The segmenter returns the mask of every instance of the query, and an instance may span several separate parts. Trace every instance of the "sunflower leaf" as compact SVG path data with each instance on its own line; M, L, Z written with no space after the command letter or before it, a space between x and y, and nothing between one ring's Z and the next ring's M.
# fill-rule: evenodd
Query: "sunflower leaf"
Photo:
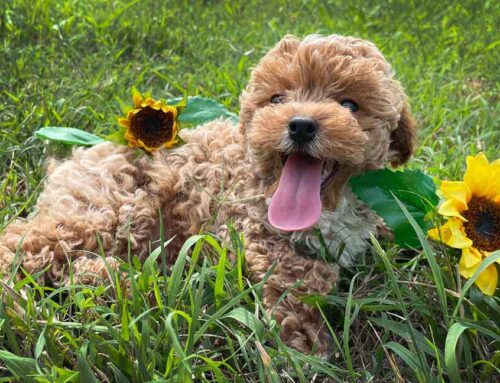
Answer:
M435 192L435 186L433 180L427 175L420 171L407 170L403 171L392 171L387 169L366 172L350 179L350 185L354 193L381 217L389 228L394 232L394 242L405 248L416 248L420 246L418 238L410 223L394 199L393 194L400 200L421 228L426 231L430 226L424 217L438 204L438 198Z
M187 103L187 96L185 96L181 98L177 98L166 103L169 105L170 105L174 106L177 110L178 115L180 115L185 111ZM176 101L173 105L171 102L171 101Z
M211 99L199 96L194 97L188 97L187 100L186 106L182 113L179 117L179 121L183 127L193 127L216 119L221 117L224 118L231 118L237 122L237 116L233 113L229 111L222 105ZM168 100L168 105L176 105L181 102L182 102L183 98L176 98L174 99Z
M92 146L104 142L104 139L88 132L79 129L68 127L43 127L36 131L35 134L36 137L43 140L47 140L71 145Z

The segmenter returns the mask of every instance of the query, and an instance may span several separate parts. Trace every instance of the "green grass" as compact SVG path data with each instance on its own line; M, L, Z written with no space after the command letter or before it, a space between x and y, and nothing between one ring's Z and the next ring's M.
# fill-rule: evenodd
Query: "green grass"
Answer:
M459 179L464 171L466 155L484 151L492 161L500 151L500 117L498 104L500 48L498 18L500 7L496 1L458 3L431 1L392 2L258 1L206 2L106 1L5 0L0 5L0 229L16 217L25 217L36 199L43 176L43 162L52 150L33 138L33 131L42 126L70 126L104 134L114 130L122 101L128 103L131 85L165 98L186 94L210 96L237 113L239 94L246 82L251 67L283 34L336 33L362 36L375 42L389 59L406 89L420 127L418 152L410 167L421 169L438 178ZM340 283L331 296L306 298L313 304L320 305L331 326L335 347L332 359L327 362L289 350L279 341L277 324L265 315L261 301L261 284L252 285L245 277L241 239L236 232L232 244L222 244L208 234L189 240L172 270L161 274L154 259L164 257L159 249L142 265L133 257L123 265L124 278L116 274L113 284L99 287L77 286L53 288L36 284L36 277L27 275L12 287L0 286L0 381L22 380L35 382L103 381L132 382L162 380L170 382L207 381L264 382L352 381L485 382L498 380L500 360L499 297L487 298L457 274L458 252L439 246L431 249L423 237L424 250L413 254L375 243L372 252L352 270L342 270ZM222 255L230 251L240 256L235 266Z

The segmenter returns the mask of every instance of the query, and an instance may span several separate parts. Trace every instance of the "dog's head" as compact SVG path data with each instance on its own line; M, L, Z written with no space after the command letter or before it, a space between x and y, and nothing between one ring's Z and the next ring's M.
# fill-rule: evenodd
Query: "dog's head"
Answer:
M245 136L249 155L259 175L268 182L272 196L269 212L269 220L276 228L292 231L306 229L317 221L324 206L331 210L335 208L345 184L352 175L370 169L382 168L388 163L397 166L407 161L413 152L415 143L415 128L404 93L399 83L393 79L391 68L380 52L373 44L360 39L333 35L325 37L313 35L301 40L293 36L286 36L272 50L267 53L252 72L249 84L241 98L240 124Z

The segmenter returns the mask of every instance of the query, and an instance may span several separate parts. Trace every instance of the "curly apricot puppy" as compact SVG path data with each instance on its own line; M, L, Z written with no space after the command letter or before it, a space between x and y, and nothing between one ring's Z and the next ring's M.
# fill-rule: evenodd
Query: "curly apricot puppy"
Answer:
M359 39L334 35L329 37L310 36L301 41L293 36L287 36L263 58L251 74L250 83L241 98L240 123L235 126L229 121L215 121L193 130L182 131L185 146L155 153L153 157L137 156L135 150L106 143L87 149L76 149L71 159L51 166L49 177L36 205L36 214L26 221L20 220L8 226L0 238L0 269L7 274L16 258L29 273L47 268L46 277L55 282L67 276L70 258L76 280L94 283L96 275L106 277L106 262L115 267L119 264L114 257L126 258L128 245L139 256L147 255L151 242L159 238L159 216L163 217L168 236L176 236L174 247L191 235L207 229L227 238L226 222L231 221L245 236L247 264L253 278L259 280L276 264L264 287L264 303L280 324L284 341L298 350L326 355L329 348L329 337L318 311L297 299L302 294L328 294L337 279L337 267L305 256L321 246L310 228L319 228L332 254L342 251L341 264L349 264L368 247L367 239L384 225L381 219L355 198L346 184L350 177L365 170L382 168L388 163L395 166L406 162L414 150L415 128L404 93L399 83L393 79L391 69L375 45ZM106 252L107 259L98 258L99 246ZM297 244L307 245L299 250Z

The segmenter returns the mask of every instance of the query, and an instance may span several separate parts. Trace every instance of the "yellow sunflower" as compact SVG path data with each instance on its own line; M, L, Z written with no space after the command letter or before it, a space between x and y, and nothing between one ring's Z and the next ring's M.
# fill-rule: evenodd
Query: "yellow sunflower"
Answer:
M462 249L462 254L459 266L459 273L466 278L470 278L478 268L483 260L493 252L500 249L500 158L490 164L483 152L477 155L467 157L467 167L464 177L464 181L442 181L440 188L444 201L439 208L438 213L448 218L447 222L439 228L431 229L428 233L431 238L440 241L453 248ZM498 281L498 271L496 265L492 264L482 272L475 282L481 291L490 296L494 294Z
M150 97L144 98L139 92L133 91L133 98L134 108L129 110L126 117L118 119L118 123L127 129L125 134L125 138L131 147L139 147L149 152L156 151L163 147L170 148L174 146L177 142L177 135L179 130L179 126L177 121L178 111L176 107L168 105L161 101L157 101Z

